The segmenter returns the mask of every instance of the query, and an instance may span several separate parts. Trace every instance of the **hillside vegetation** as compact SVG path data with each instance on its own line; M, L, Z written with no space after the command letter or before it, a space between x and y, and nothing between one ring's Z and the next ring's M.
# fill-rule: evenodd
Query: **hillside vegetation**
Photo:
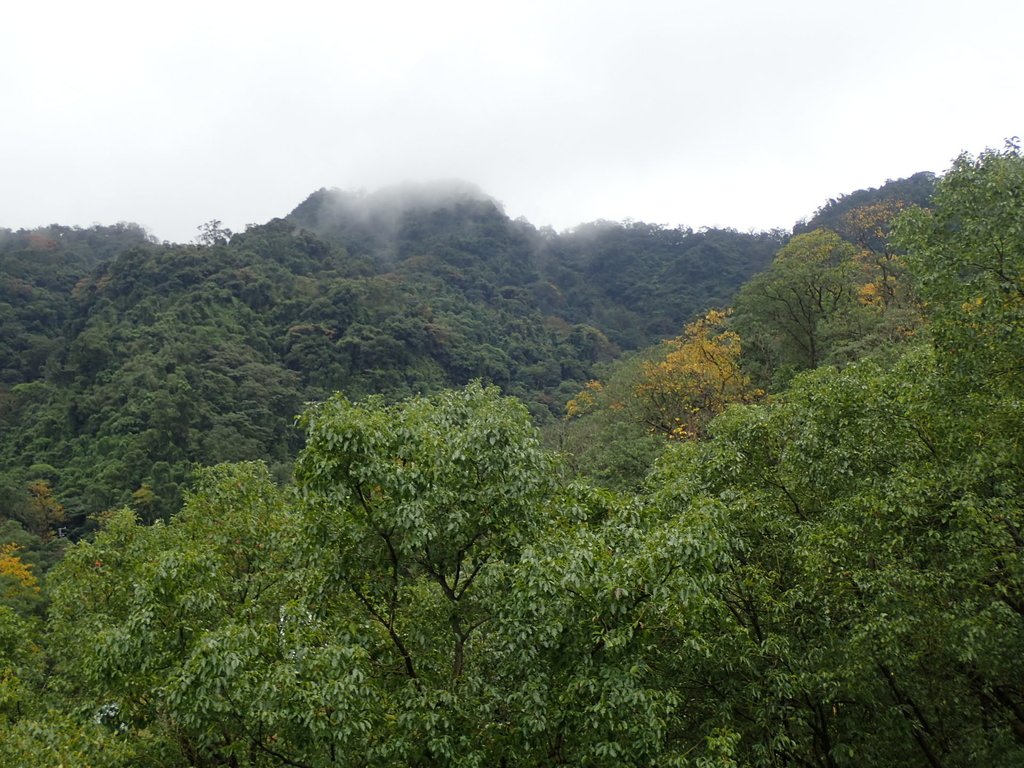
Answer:
M3 410L9 506L0 559L0 763L15 765L150 766L754 766L1020 766L1024 753L1024 158L1013 145L959 158L922 208L880 189L821 209L839 223L782 237L597 223L560 236L508 220L491 200L461 187L440 207L404 193L385 216L382 201L321 190L290 216L233 236L211 223L203 246L132 245L76 282L65 328L37 369L9 365ZM708 252L720 254L714 272L743 277L704 305L655 306L638 327L611 321L644 314L639 288L611 276L643 275L653 293L679 269L698 282ZM51 535L70 502L110 506L74 545Z
M320 191L287 216L233 235L213 221L202 227L196 245L155 244L132 225L9 233L0 239L0 344L5 344L0 383L0 514L26 522L32 515L28 485L43 480L63 505L69 525L80 529L89 515L131 501L148 521L176 512L194 467L229 461L263 459L283 480L302 440L293 423L303 404L342 391L355 399L377 392L391 400L482 380L524 400L539 423L556 421L570 395L592 377L594 365L676 332L709 302L726 303L743 281L768 264L783 237L604 223L561 235L509 219L492 200L469 188L430 187L399 188L369 196Z

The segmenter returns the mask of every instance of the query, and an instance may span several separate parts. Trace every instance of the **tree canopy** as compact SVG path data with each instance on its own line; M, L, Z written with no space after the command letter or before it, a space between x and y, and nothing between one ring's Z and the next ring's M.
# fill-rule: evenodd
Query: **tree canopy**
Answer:
M1024 761L1024 409L1021 279L1024 157L1013 146L961 158L936 185L933 210L902 211L884 243L854 242L826 229L797 235L741 294L734 317L714 310L686 326L682 335L575 385L564 440L623 439L593 464L545 449L529 406L485 381L408 396L336 394L304 407L295 471L285 478L256 460L196 469L178 514L150 522L129 506L99 514L94 535L60 545L41 521L59 513L37 484L37 516L4 526L19 541L0 550L0 762L13 765L178 766L623 766L989 766L1010 768ZM768 370L756 334L775 334L791 368L763 397L747 378ZM599 483L598 464L611 474L631 460L651 470L635 482ZM776 295L818 308L800 324L772 311ZM893 309L920 311L913 333L881 333L897 326ZM879 210L861 211L863 231L877 231ZM857 327L869 330L868 354L856 356ZM880 282L888 297L869 301L862 287ZM658 413L662 436L633 415ZM40 462L31 471L43 482L58 471ZM232 264L236 235L218 252ZM141 486L131 497L141 507L150 497ZM196 317L219 317L212 301ZM240 336L260 329L232 324Z

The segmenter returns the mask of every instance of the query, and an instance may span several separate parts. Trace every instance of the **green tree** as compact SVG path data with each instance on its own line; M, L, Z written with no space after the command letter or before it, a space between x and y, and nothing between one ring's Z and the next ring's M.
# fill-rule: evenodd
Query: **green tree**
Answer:
M687 631L687 611L675 612L674 636L699 638L700 644L666 659L675 686L700 693L678 715L712 730L735 731L741 764L766 765L790 762L818 765L1013 765L1022 756L1019 677L1024 629L1020 623L1021 553L1011 534L1023 520L1015 485L993 482L1008 475L1005 437L968 452L953 426L964 428L962 412L944 398L932 353L922 349L908 355L891 373L865 362L840 371L824 368L797 378L782 400L763 406L732 409L712 423L710 441L671 446L650 482L660 514L692 524L711 519L707 540L721 542L713 558L680 560L692 583L686 595L697 599L707 623Z
M133 512L126 509L106 515L94 540L74 545L53 573L50 626L65 695L73 698L81 709L114 731L123 730L161 756L161 764L220 765L241 753L263 755L249 764L261 764L278 750L315 741L314 733L326 727L326 719L313 717L318 705L303 704L301 692L312 669L331 664L338 675L337 687L319 705L351 713L341 702L364 691L347 687L337 665L342 663L337 644L320 645L288 617L303 615L299 571L294 571L287 506L260 464L219 467L199 474L199 484L170 524L139 525Z
M602 378L589 381L567 401L565 418L559 424L545 429L550 443L565 455L568 465L576 475L589 478L606 488L638 490L655 459L664 448L664 436L653 431L637 414L634 402L636 385L642 376L643 365L656 359L654 349L638 354L625 356L597 370Z
M1021 211L1024 192L1024 161L1018 144L1009 141L1002 151L988 150L976 157L962 154L936 188L933 211L918 209L906 213L897 224L897 243L907 250L943 366L951 372L958 371L965 385L986 390L1008 388L1021 393L1023 381L1020 350L1024 349L1024 224Z
M755 364L758 380L768 382L777 371L786 377L796 371L815 368L827 359L836 339L852 333L851 320L857 306L858 266L854 258L858 249L829 230L819 229L793 238L778 254L768 269L756 276L745 285L736 298L734 323L745 343L748 355Z
M310 559L323 579L324 611L337 610L338 601L358 607L360 625L371 643L366 651L376 662L375 679L382 723L391 723L379 736L384 753L404 764L456 763L496 748L481 727L493 702L487 681L494 672L485 653L496 641L491 624L505 594L500 574L544 523L552 486L549 465L523 406L475 383L466 388L388 406L378 397L354 405L340 395L310 410L302 418L309 440L296 465L296 480L304 492Z
M217 219L213 219L198 226L199 234L196 239L197 243L202 246L206 246L227 245L233 234L231 230L222 226L222 222Z
M495 681L504 679L492 665L494 649L508 642L495 634L510 579L506 571L540 529L548 524L552 475L525 408L494 390L477 385L388 407L379 397L354 405L340 396L311 409L303 418L309 441L295 469L301 495L283 495L260 465L223 466L202 472L182 511L168 523L142 527L129 509L106 515L94 540L74 545L54 573L50 626L61 691L81 712L106 713L112 733L122 729L171 765L337 765L482 764L506 750L514 730Z

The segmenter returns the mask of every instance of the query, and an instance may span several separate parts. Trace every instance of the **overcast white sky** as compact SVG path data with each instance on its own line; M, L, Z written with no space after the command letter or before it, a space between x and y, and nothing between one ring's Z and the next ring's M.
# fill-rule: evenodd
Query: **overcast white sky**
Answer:
M924 170L942 172L962 150L976 152L1024 132L1024 4L1018 0L919 1L688 0L459 2L447 1L230 2L178 0L168 3L37 0L5 4L0 31L0 227L136 221L162 240L189 241L200 223L217 218L236 231L287 213L317 187L372 188L407 181L459 178L474 182L505 205L507 213L561 229L598 218L746 229L788 228L832 197Z

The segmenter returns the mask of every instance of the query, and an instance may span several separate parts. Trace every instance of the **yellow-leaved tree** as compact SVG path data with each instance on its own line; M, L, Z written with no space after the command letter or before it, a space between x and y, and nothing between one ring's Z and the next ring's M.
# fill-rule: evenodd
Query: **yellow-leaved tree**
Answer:
M906 266L900 253L889 245L889 236L893 223L902 211L907 209L908 204L900 200L885 200L852 209L843 216L841 236L860 248L853 261L861 268L854 273L859 276L858 301L863 305L874 306L885 312L890 309L914 308L916 304L906 273Z
M726 327L728 311L712 310L696 321L687 325L682 336L663 342L663 354L660 358L641 364L641 377L634 388L636 412L648 427L673 439L696 438L702 436L709 421L732 403L748 402L762 393L752 387L748 378L740 368L741 341L739 335Z
M7 606L24 615L31 613L38 607L41 599L41 591L36 577L32 572L32 566L23 561L18 553L21 547L14 543L0 544L0 606Z
M0 545L0 577L8 577L13 585L26 589L38 591L38 583L31 571L31 566L23 562L16 552L22 548L14 543Z
M558 434L558 445L569 457L575 470L594 478L608 487L637 488L668 440L698 439L704 435L709 421L733 403L748 403L763 394L740 368L741 339L728 325L730 311L713 310L686 326L682 335L636 355L623 357L608 368L602 379L588 382L566 405L566 416Z

